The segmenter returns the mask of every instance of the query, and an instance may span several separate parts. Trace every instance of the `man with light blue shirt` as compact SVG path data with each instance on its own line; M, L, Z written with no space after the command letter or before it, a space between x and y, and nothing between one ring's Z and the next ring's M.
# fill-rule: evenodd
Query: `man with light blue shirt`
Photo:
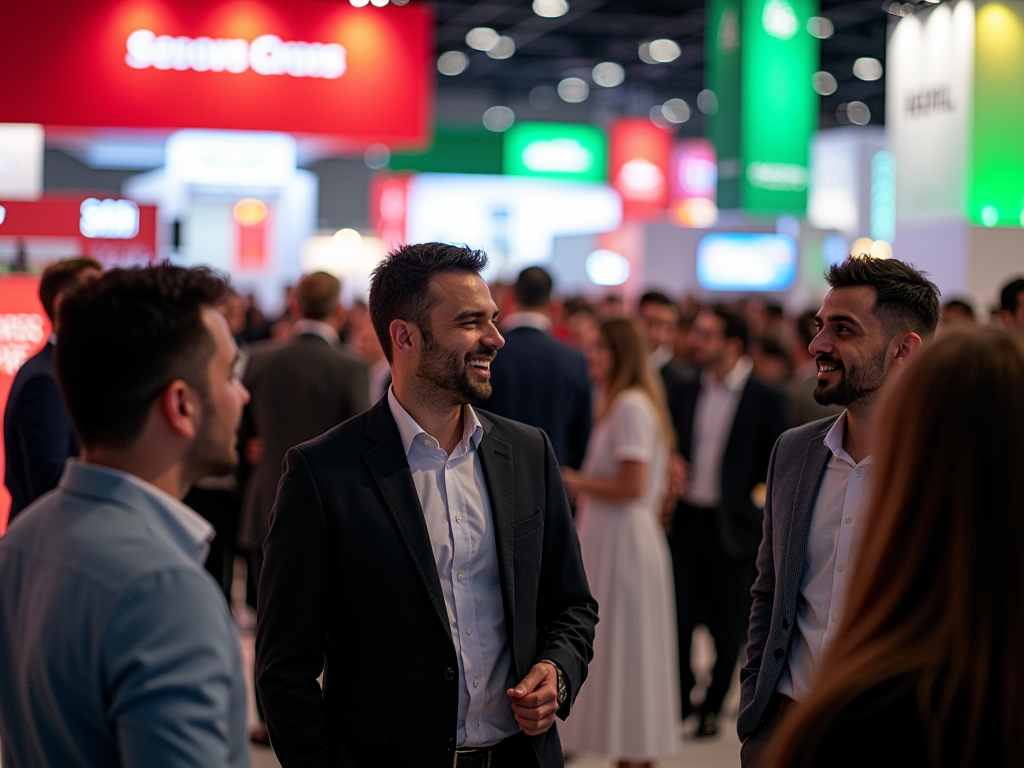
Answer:
M214 532L208 523L180 501L197 478L230 472L237 462L236 433L248 394L235 377L236 349L226 322L216 309L226 284L208 271L159 266L153 268L113 271L64 300L60 310L61 342L55 361L58 382L82 445L82 459L70 461L57 488L30 505L14 522L0 544L0 737L3 768L58 766L104 766L241 768L249 765L244 684L237 632L218 586L202 567Z

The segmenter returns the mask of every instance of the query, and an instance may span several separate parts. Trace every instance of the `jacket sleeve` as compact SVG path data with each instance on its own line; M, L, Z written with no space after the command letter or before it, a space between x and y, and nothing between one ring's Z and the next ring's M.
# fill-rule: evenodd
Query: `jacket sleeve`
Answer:
M546 659L556 662L565 673L568 696L557 714L565 720L582 683L586 678L588 665L593 655L593 643L598 607L590 592L579 543L557 461L550 441L544 435L545 459L546 515L537 611L538 627L537 660Z
M302 451L292 447L285 456L283 473L271 517L270 530L264 544L264 564L259 584L256 647L256 685L276 754L283 768L302 767L354 766L354 762L331 732L318 678L324 667L329 563L325 514L314 479Z
M174 569L147 575L126 592L116 607L103 637L103 663L107 716L116 735L120 764L128 768L217 768L241 764L247 745L240 650L237 635L221 595L206 573Z
M766 643L770 630L773 610L776 578L774 563L772 494L774 467L779 446L777 442L769 462L765 505L763 511L762 538L757 555L757 575L751 591L752 601L746 648L746 660L740 671L741 698L740 712L744 711L753 701ZM741 738L746 734L740 733Z
M65 464L73 447L70 442L73 428L64 408L55 380L47 376L35 376L23 389L16 408L12 412L12 420L21 448L24 464L23 471L28 483L29 498L33 500L56 487L63 472Z

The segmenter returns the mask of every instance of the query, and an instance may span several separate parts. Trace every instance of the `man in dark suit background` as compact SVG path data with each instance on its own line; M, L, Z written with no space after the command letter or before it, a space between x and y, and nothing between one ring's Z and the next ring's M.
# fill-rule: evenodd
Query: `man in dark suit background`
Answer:
M936 329L940 313L937 287L911 266L897 260L853 257L830 268L827 279L831 287L815 319L818 332L808 349L816 358L818 373L814 398L822 405L845 405L845 412L789 430L780 439L773 452L768 474L762 540L757 556L757 578L753 587L745 665L740 671L741 699L737 730L743 742L740 759L745 768L756 768L791 704L803 700L812 689L818 665L842 625L851 574L850 555L857 547L857 524L868 510L873 474L874 415L881 391L898 375Z
M257 627L257 683L277 755L283 766L430 768L555 768L563 764L554 718L566 716L584 680L591 655L597 607L590 594L556 456L543 431L471 407L491 394L489 366L504 342L496 326L497 308L481 276L487 256L467 248L430 243L399 248L375 269L369 300L370 315L394 373L388 395L364 414L288 452L265 551Z
M675 358L675 345L676 337L679 333L680 310L676 303L665 294L657 291L649 291L641 296L638 306L638 319L647 341L651 368L660 374L667 391L671 392L696 376L697 371L688 361L684 362Z
M6 463L5 483L11 495L10 521L36 498L56 487L68 458L80 455L80 445L58 389L54 371L53 355L58 335L58 311L63 297L85 282L98 278L102 273L102 267L95 259L82 257L64 260L51 265L42 274L39 289L41 303L53 326L53 333L45 346L21 366L13 381L4 416L4 440Z
M487 401L488 410L499 415L543 429L551 441L560 465L578 469L581 465L591 427L591 390L584 355L551 336L550 304L554 281L542 267L529 267L520 273L514 289L515 312L504 319L501 325L506 344L491 365L492 396Z
M717 657L711 683L699 708L698 737L717 734L717 716L727 693L746 632L757 549L761 538L761 501L772 446L787 426L785 395L751 375L753 364L746 354L748 330L744 318L724 308L716 307L699 312L690 335L693 359L702 369L699 377L683 383L670 397L670 406L678 437L679 449L691 469L687 492L677 507L669 537L676 583L681 698L684 718L690 713L690 692L696 682L690 665L692 632L696 624L705 624L714 639Z

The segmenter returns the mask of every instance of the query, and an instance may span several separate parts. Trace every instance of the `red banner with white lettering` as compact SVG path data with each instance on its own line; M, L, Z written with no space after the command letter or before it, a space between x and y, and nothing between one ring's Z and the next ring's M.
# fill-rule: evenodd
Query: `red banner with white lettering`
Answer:
M648 118L622 118L613 122L610 133L609 178L612 185L623 197L623 215L626 220L647 220L663 218L669 201L669 163L672 146L672 134L656 126Z

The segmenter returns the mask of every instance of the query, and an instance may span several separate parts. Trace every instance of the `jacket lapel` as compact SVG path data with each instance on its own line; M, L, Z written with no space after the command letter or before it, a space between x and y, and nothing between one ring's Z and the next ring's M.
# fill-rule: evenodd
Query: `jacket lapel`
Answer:
M477 410L477 415L485 432L478 448L478 453L483 470L491 508L491 515L494 526L495 543L504 605L509 648L514 648L513 633L515 610L514 561L514 548L512 530L514 507L514 474L512 445L491 435L492 422Z
M398 429L385 396L371 409L367 434L376 443L363 453L363 458L406 545L423 582L429 597L447 636L451 635L447 611L426 524Z

